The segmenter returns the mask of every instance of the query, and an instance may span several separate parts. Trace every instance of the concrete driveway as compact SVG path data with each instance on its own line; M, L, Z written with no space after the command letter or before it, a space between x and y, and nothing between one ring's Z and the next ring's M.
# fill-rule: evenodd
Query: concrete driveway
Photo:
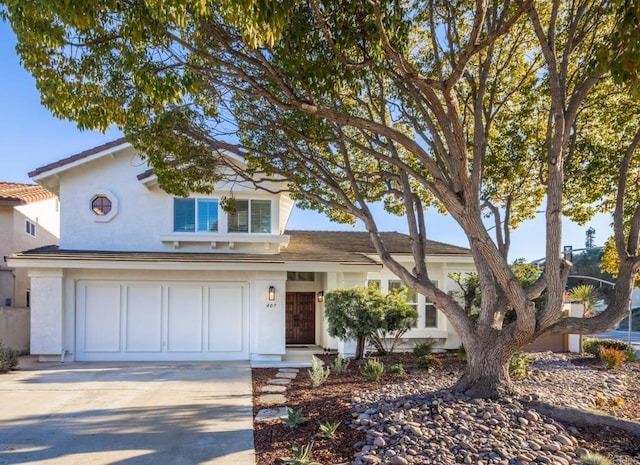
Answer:
M0 376L0 464L28 464L51 465L55 464L182 465L205 464L254 465L252 416L251 373L248 363L216 362L175 363L171 362L27 364L23 369Z

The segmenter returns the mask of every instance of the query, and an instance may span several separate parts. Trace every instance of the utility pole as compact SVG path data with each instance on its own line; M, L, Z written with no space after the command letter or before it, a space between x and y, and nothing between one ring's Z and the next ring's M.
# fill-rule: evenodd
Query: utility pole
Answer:
M592 227L589 227L586 232L586 234L585 247L588 249L593 248L595 247L594 242L596 230Z

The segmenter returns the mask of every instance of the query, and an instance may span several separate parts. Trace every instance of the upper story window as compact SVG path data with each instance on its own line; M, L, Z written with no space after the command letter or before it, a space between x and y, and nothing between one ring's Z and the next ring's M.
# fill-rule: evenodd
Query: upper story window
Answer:
M29 220L25 220L25 232L30 236L35 237L36 235L36 224Z
M218 199L174 198L174 231L179 232L218 232Z
M236 199L233 212L228 214L228 232L232 232L271 233L271 200L240 200Z
M107 197L103 195L96 195L91 202L91 208L94 213L99 216L103 216L107 215L111 212L112 208L112 204L111 200Z
M112 220L118 214L118 200L114 193L105 189L97 189L89 199L89 208L86 210L93 222L106 223Z

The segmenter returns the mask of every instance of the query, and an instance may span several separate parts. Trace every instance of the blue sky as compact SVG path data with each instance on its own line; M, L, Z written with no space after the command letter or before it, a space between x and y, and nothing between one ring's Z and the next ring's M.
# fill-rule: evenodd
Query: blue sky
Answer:
M9 25L0 20L0 181L21 182L31 182L27 173L38 167L112 140L122 136L117 130L110 130L106 134L88 131L79 131L73 123L56 119L40 103L40 97L33 79L20 65L14 48L15 38ZM537 219L527 223L513 233L510 259L521 258L534 260L544 255L544 229L543 214ZM434 211L429 211L426 220L430 239L467 247L468 243L462 231L450 217L441 215ZM611 218L600 215L586 225L581 226L564 221L564 244L579 248L584 247L586 229L591 226L596 229L595 245L602 245L610 233ZM354 229L349 226L332 223L325 217L317 213L295 209L289 223L289 229ZM379 211L379 230L406 232L405 220ZM356 230L365 230L361 225L357 225Z

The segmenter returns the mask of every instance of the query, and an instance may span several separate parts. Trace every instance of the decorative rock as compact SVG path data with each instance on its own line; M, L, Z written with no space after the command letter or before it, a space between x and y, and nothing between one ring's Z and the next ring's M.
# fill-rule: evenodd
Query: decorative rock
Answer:
M282 373L298 373L299 371L299 369L295 368L280 368L278 371Z
M276 373L275 377L278 378L294 379L297 377L297 373L279 372L280 373Z

